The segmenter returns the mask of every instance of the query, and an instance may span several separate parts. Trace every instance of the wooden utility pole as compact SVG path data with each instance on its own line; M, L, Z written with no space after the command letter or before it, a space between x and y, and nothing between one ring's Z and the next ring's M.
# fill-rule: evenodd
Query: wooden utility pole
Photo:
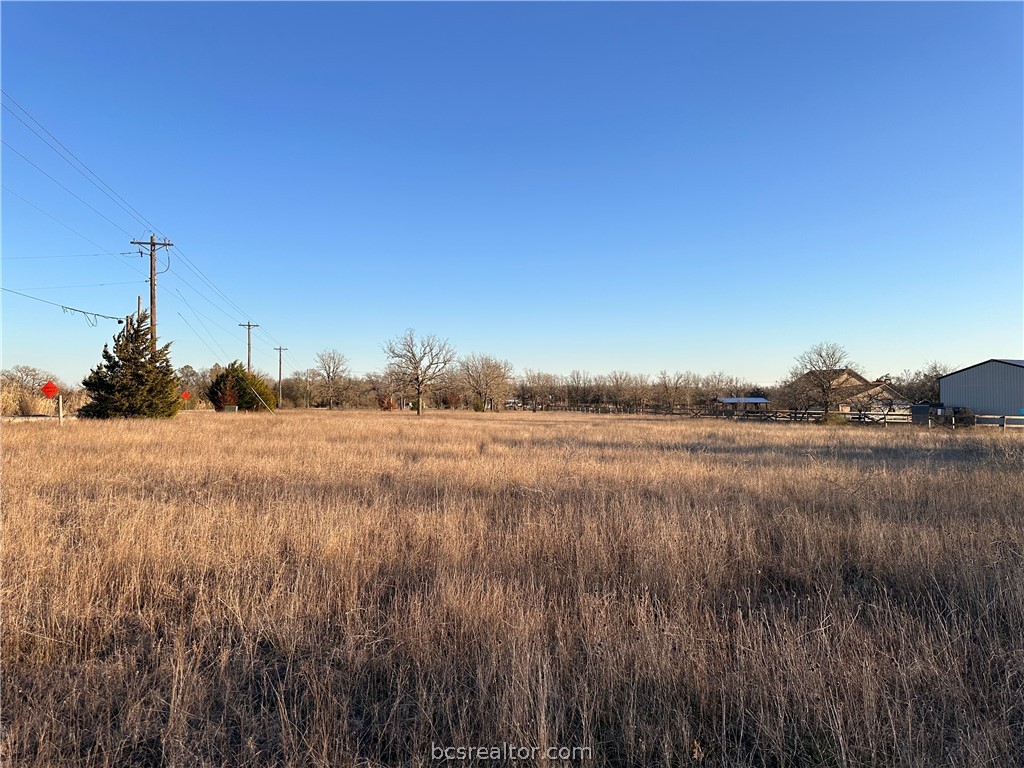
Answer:
M244 324L237 324L241 327L247 328L247 372L251 374L252 371L251 366L251 332L252 328L261 327L257 324L252 324L251 321Z
M149 245L150 251L150 311L151 333L151 345L154 351L156 349L157 335L156 310L156 255L157 249L161 247L166 248L173 247L173 243L171 243L165 239L163 243L157 243L155 235L151 235L149 242L131 240L131 244L140 246Z
M280 408L282 397L282 352L288 348L278 347L274 349L279 352L279 366L278 389L278 398L277 407Z

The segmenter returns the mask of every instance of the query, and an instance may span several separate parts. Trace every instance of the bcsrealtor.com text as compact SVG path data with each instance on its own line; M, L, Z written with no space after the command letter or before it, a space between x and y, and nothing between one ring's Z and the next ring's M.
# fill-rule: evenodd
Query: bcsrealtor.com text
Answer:
M431 760L438 762L461 761L536 761L543 759L550 761L578 761L591 760L593 756L592 747L551 747L525 746L506 743L489 746L441 746L431 743Z

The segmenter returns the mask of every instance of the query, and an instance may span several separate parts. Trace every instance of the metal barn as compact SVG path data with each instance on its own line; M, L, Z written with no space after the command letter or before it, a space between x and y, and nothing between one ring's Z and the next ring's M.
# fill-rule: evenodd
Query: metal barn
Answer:
M1024 415L1024 360L1000 359L991 359L948 374L939 379L941 400L946 407L966 407L976 414L1011 416Z

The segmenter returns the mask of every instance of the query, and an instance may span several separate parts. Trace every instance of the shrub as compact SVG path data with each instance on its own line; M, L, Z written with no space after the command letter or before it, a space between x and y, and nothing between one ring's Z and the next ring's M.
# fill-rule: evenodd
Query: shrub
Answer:
M227 406L237 406L239 410L256 411L265 407L272 410L276 405L276 397L271 387L261 378L248 372L239 361L234 361L213 380L207 392L208 398L217 411L221 411Z
M836 412L829 412L824 415L822 419L817 423L821 425L834 426L844 426L848 424L848 420L844 414Z

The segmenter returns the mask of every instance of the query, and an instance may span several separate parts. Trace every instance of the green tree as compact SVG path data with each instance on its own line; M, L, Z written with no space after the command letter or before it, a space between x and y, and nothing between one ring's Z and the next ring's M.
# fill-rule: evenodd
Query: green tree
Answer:
M248 372L239 361L234 361L225 368L214 378L207 391L207 396L218 412L228 406L237 406L239 410L256 411L265 407L272 411L276 404L276 397L270 385L262 378Z
M142 311L134 322L129 318L125 326L114 338L113 350L105 344L102 354L103 360L82 382L91 400L78 411L79 417L92 418L139 417L154 418L172 418L181 406L177 379L169 357L170 344L154 348L151 338L148 312Z

